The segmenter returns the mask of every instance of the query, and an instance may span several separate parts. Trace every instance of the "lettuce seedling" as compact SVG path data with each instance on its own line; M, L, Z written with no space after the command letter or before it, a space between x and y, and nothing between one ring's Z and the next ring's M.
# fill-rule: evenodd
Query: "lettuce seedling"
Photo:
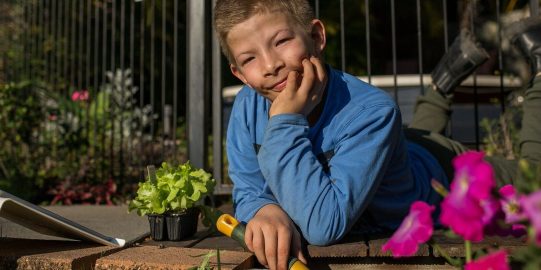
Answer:
M156 170L156 181L151 181L150 178L143 182L140 182L136 197L129 203L129 211L137 210L137 213L141 216L149 214L182 213L187 209L195 206L206 194L212 194L216 181L212 178L210 174L201 169L194 169L189 162L187 162L176 167L171 166L164 161L161 167Z

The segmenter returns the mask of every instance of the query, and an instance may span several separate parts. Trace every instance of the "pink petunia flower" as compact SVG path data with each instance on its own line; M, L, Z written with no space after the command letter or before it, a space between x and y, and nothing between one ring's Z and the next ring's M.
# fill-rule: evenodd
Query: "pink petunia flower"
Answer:
M429 240L433 232L433 222L430 214L434 211L435 207L421 201L416 201L411 205L409 213L387 243L382 246L382 251L385 252L389 250L391 251L394 257L412 256L417 252L419 244L423 243Z
M507 250L500 250L495 252L494 252L479 258L466 264L464 270L484 270L488 269L495 270L509 270L511 269L508 262L507 255Z
M522 224L513 224L505 222L506 215L500 206L492 217L490 221L485 225L484 230L485 235L495 235L503 237L511 235L515 237L520 237L526 234L526 226Z
M499 189L499 193L501 196L499 202L494 199L489 203L484 204L484 208L490 207L491 209L496 211L489 222L485 222L485 227L484 232L488 235L495 235L504 237L511 235L515 237L520 237L526 234L527 227L519 222L526 220L525 215L521 212L517 193L512 185L507 185Z
M525 215L529 220L531 225L535 231L536 243L541 246L541 190L535 192L523 197L519 200L521 208L522 208Z
M492 168L487 162L483 160L483 153L471 151L458 156L452 161L455 168L455 178L451 184L450 191L441 204L441 211L440 220L442 224L448 226L457 234L470 241L481 241L484 236L483 226L491 221L498 208L491 196L491 190L495 185L494 174Z
M85 101L89 99L89 94L87 90L83 89L83 90L73 92L71 97L72 101Z
M484 235L483 230L484 225L483 222L484 210L479 201L467 195L466 192L458 193L460 192L451 192L443 201L441 204L440 222L444 225L450 228L457 234L465 238L463 239L477 242L482 240Z
M455 170L455 179L452 181L461 180L466 180L466 182L462 181L460 188L466 188L465 183L468 183L467 188L471 185L475 186L475 188L469 188L467 191L469 196L479 200L483 200L490 197L492 188L495 187L496 183L493 170L490 164L483 159L484 153L481 152L469 151L458 156L453 159L453 166Z
M527 218L521 210L519 202L519 196L516 192L515 188L511 185L505 185L499 189L499 193L502 198L500 201L502 205L502 209L505 214L505 220L508 224L512 224L523 221Z

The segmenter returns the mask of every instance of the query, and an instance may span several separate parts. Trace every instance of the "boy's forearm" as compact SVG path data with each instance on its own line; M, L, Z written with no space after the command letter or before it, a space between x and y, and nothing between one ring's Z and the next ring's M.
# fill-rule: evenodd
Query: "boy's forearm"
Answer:
M277 200L283 208L300 228L306 239L313 244L326 245L341 239L367 206L384 174L382 169L390 157L389 153L395 143L390 135L401 126L396 121L397 112L393 108L383 108L366 112L382 123L375 122L373 126L362 126L348 125L344 131L337 131L337 134L351 134L350 138L332 138L341 141L335 147L336 152L330 163L330 172L326 173L313 152L312 144L308 138L308 126L305 119L297 115L285 115L275 116L269 121L263 143L258 155L258 160L265 179ZM359 135L360 130L367 132L367 136ZM357 117L367 117L365 114Z

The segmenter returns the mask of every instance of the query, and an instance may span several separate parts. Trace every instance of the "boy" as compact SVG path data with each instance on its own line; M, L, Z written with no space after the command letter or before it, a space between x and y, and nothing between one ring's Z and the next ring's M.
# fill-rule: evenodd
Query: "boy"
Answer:
M247 223L245 238L248 248L254 252L260 263L272 269L286 269L286 261L290 254L307 263L301 251L301 234L310 244L325 245L338 241L354 227L357 231L370 232L395 229L407 213L412 202L422 200L435 205L442 199L431 189L430 180L434 178L448 186L447 177L437 158L417 143L406 141L402 128L400 112L393 99L382 91L349 75L322 64L321 55L326 43L324 23L315 19L307 0L220 0L216 2L214 22L223 51L229 61L232 73L246 85L237 95L230 119L227 137L227 151L229 162L229 173L234 183L233 197L237 219ZM412 135L422 143L423 135Z

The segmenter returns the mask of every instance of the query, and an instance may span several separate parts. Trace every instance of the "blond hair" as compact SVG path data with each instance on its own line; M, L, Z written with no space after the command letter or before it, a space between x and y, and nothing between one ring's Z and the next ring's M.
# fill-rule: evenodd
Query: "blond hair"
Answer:
M222 51L230 63L234 64L235 60L231 54L230 49L227 43L227 37L231 29L235 26L247 20L254 15L269 12L279 12L286 15L294 22L308 31L312 21L315 17L313 13L312 9L307 0L217 0L214 10L214 25Z

